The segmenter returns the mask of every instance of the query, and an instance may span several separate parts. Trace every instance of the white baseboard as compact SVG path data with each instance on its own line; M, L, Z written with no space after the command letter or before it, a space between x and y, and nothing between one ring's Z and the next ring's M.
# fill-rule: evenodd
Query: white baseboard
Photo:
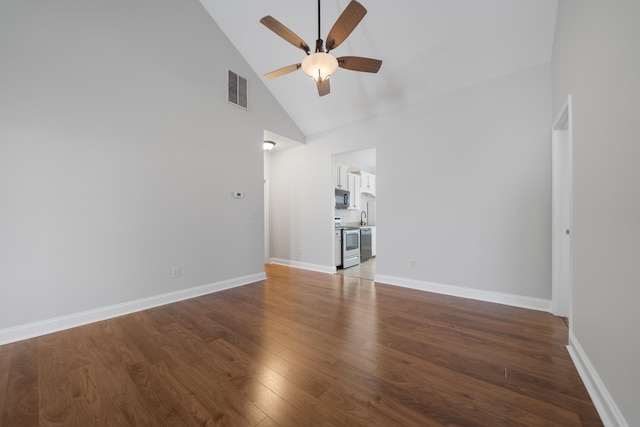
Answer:
M222 281L210 284L127 302L63 316L4 329L0 330L0 345L6 344L52 333L116 317L192 298L252 283L266 279L266 274L263 272L255 274Z
M375 275L375 282L389 284L408 288L454 296L489 302L502 304L530 309L541 311L549 312L551 307L551 301L549 300L497 292L436 283L385 275Z
M290 260L281 259L277 258L270 258L270 263L275 264L283 265L292 267L324 273L333 274L336 272L336 268L328 266L306 263Z
M574 334L570 331L569 336L569 343L567 349L586 388L598 412L603 423L607 427L629 427L629 426L589 359Z

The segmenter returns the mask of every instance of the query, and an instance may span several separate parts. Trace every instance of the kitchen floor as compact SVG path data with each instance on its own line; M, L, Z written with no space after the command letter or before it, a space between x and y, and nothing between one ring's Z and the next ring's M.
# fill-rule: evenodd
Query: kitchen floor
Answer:
M355 266L344 269L338 269L337 273L345 276L356 277L362 278L374 281L375 271L376 259L377 258L373 257L368 260Z

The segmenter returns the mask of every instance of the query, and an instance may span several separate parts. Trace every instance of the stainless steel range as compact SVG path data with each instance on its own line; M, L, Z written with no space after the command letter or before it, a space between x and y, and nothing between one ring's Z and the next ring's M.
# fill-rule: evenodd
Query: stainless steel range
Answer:
M341 226L339 217L335 217L334 221L336 233L336 266L346 268L360 264L360 230L356 227L345 227ZM339 250L340 256L338 256L338 248ZM340 243L338 246L338 240L339 239ZM339 260L341 264L337 264Z

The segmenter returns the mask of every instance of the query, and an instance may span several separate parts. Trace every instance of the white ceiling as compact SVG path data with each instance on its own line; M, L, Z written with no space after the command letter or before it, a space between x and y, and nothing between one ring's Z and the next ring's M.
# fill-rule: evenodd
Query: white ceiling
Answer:
M376 148L369 149L343 153L336 155L336 162L350 166L354 170L362 170L376 175Z
M549 61L551 57L558 0L358 0L369 12L345 42L332 52L337 56L353 55L380 59L384 61L378 74L361 73L340 69L331 77L331 94L320 99L314 83L301 70L272 80L262 80L305 135L321 132L370 116ZM317 0L199 0L259 76L284 66L301 62L306 55L258 22L264 15L271 15L301 37L313 50L317 36ZM322 36L323 40L350 0L323 0L322 5Z

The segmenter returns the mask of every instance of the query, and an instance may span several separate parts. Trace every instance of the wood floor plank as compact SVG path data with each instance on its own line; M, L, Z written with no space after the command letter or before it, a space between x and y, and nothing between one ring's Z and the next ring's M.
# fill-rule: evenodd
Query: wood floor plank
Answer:
M314 420L323 420L331 413L332 408L326 405L315 396L309 393L269 367L273 363L272 359L281 359L274 355L259 361L252 359L241 350L225 340L218 340L211 347L215 347L216 358L224 363L224 368L232 379L232 372L244 372L239 381L244 380L247 376L256 380L282 398L287 400L292 406Z
M337 384L321 396L322 400L336 409L326 421L327 425L387 426L406 425L424 426L439 425L429 418L417 413L405 405L395 403L384 394L380 393L377 387L368 390L364 385L342 382ZM406 422L408 419L414 420L410 423Z
M270 331L266 329L261 325L252 325L248 322L244 311L239 311L232 307L221 307L212 312L207 313L207 316L214 321L225 326L227 330L245 338L249 341L264 348L271 353L276 354L283 350L286 347L274 339L268 339L273 337Z
M170 426L159 410L146 402L138 387L128 372L128 366L146 361L145 356L136 345L135 339L141 337L138 332L130 336L127 332L134 328L119 328L124 323L135 321L140 318L136 314L113 319L97 324L93 334L89 334L89 349L92 361L91 365L78 368L74 374L75 405L79 408L83 418L91 420L90 425L143 425L154 424L160 426ZM75 424L79 426L88 424Z
M581 394L585 389L579 381L567 381L560 386L556 380L557 376L570 374L577 380L577 371L564 369L551 362L550 358L541 359L530 354L518 352L510 352L507 344L498 346L494 341L487 344L477 341L467 341L461 340L454 334L444 335L431 331L427 334L421 335L405 328L398 328L393 330L393 334L389 336L385 335L379 338L380 348L392 348L399 349L404 353L428 360L449 368L454 371L466 372L470 376L492 383L496 378L500 378L505 369L510 372L514 387L522 387L527 389L536 387L540 390L546 390L552 387L561 393L570 394ZM565 352L565 359L568 355L565 349L561 349ZM520 384L514 381L521 378Z
M141 362L127 366L127 371L131 379L138 389L138 393L147 406L153 409L159 417L165 420L171 425L180 426L184 426L188 425L191 418L186 410L175 397L177 395L175 386L169 382L163 381L157 373L155 366L145 362Z
M416 411L445 423L449 415L438 414L439 408L453 405L458 408L457 414L462 425L522 425L532 425L537 420L546 419L546 424L551 425L566 426L577 425L577 416L573 413L543 401L536 400L496 385L481 381L436 365L420 364L421 370L410 369L400 366L381 367L371 374L351 366L337 365L333 367L345 376L370 387L375 386L385 389L385 394Z
M322 370L316 370L302 363L292 363L276 355L272 355L271 357L263 359L262 363L307 393L317 398L329 388L331 387L333 378Z
M6 389L1 392L6 394L6 401L4 411L0 420L0 425L33 426L39 425L39 396L38 381L37 358L38 344L37 340L29 340L12 344L12 350L9 354L10 360Z
M12 349L15 344L8 344L0 347L0 425L2 425L1 421L5 418L5 413L7 415L9 402L8 395L8 389L9 373L11 358L11 353Z
M370 425L402 425L402 419L415 417L415 413L410 408L397 406L398 411L386 411L389 402L383 396L387 393L376 385L369 383L364 383L340 371L335 367L349 365L341 361L334 363L329 370L323 369L322 365L313 359L287 349L278 356L290 364L295 364L305 368L308 372L316 372L323 377L324 381L333 384L321 394L320 400L325 401L329 400L340 412L351 414L351 418ZM337 398L335 390L342 390L337 395L348 399ZM368 375L369 371L353 368L358 370Z
M100 377L100 371L95 369L93 365L88 365L69 370L69 392L72 397L72 405L73 412L65 425L72 426L95 425L107 425L110 418L109 414L113 414L118 419L122 413L119 409L118 411L112 409L111 402L105 400L108 394L101 389L109 383L103 382L99 385L97 381ZM45 422L41 425L47 425Z
M358 345L362 345L368 338L368 334L375 330L375 313L372 314L371 305L366 302L368 298L375 294L375 289L371 281L368 286L360 284L349 287L337 285L332 288L321 286L307 288L307 294L299 294L297 289L293 287L282 287L277 294L268 294L268 298L261 299L248 290L238 290L239 298L254 306L261 307L266 311L271 312L284 316L297 323L304 324L328 334L339 332L338 338L345 338ZM314 301L314 310L308 310L308 301ZM359 289L354 293L353 288Z
M68 425L72 415L73 407L70 402L72 398L69 387L69 380L70 370L67 364L65 354L72 345L68 338L70 334L61 334L60 337L44 336L39 341L39 350L37 354L38 377L44 377L50 380L39 383L39 416L42 424L49 424Z
M124 330L120 326L124 319L132 325L129 329L135 329L136 325L134 316L131 315L93 324L91 328L80 328L81 340L80 349L88 354L89 360L95 364L97 355L99 358L99 363L107 367L114 366L120 367L140 362L146 360L145 354L139 349L136 338L140 335L140 331L136 331L134 334L130 335Z
M267 280L17 343L0 346L0 426L77 426L100 425L135 426L412 426L602 426L601 421L566 349L568 332L563 320L547 313L408 289L351 277L321 273L268 264Z
M143 311L114 319L117 326L127 337L127 342L133 344L135 351L142 356L144 361L151 363L156 363L166 360L167 356L161 344L155 338L159 335L157 327L149 317Z
M180 397L196 408L203 408L197 410L197 419L205 419L205 425L228 426L244 426L255 425L265 418L266 414L252 403L241 398L230 383L226 381L207 365L199 364L195 366L189 366L185 364L169 364L160 363L162 375L183 390Z
M229 426L240 426L251 425L261 418L263 419L267 417L256 408L242 413L234 413L227 408L213 409L222 406L217 402L214 393L202 393L198 392L197 388L192 387L190 382L186 376L178 374L179 370L169 368L164 362L157 365L159 376L166 382L172 384L172 388L176 393L174 399L175 402L179 402L191 416L193 422L189 425L205 426L209 427L222 425ZM251 416L256 417L250 421Z
M277 423L272 419L268 417L265 417L265 419L255 426L258 427L279 427Z
M358 356L361 346L343 338L339 338L298 321L280 313L269 310L250 310L250 306L245 306L246 310L258 317L254 322L262 324L273 333L272 339L299 353L313 358L327 365L331 365L340 358L351 361L360 365L367 365L372 371L376 365L363 358Z

